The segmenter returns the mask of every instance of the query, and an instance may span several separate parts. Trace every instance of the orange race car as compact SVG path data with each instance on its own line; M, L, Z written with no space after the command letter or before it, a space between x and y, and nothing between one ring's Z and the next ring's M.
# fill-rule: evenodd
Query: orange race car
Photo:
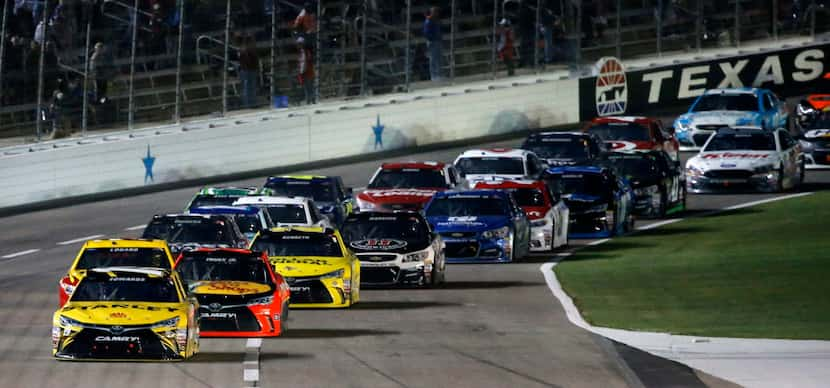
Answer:
M284 324L289 311L289 288L282 276L274 272L265 253L241 249L225 248L212 249L203 248L192 251L184 252L179 256L174 269L179 273L191 295L195 296L199 303L200 337L272 337L281 335L285 329Z

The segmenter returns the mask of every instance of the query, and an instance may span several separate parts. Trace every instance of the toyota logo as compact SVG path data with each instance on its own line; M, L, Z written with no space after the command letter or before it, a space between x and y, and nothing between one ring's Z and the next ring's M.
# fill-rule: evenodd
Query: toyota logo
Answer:
M214 312L221 310L222 306L220 303L214 302L215 303L210 303L208 306L209 310L213 311Z
M112 326L109 331L114 334L119 334L123 332L124 331L124 327L119 325L115 325L117 326Z

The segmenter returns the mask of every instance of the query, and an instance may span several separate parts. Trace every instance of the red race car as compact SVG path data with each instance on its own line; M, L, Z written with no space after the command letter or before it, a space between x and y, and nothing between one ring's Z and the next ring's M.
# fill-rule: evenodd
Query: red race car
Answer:
M357 205L361 211L388 211L407 210L420 211L436 192L452 189L462 185L462 180L453 165L439 162L405 162L403 163L385 163L378 169L369 182L368 189L357 195Z
M488 189L503 190L511 192L518 205L522 208L530 221L531 231L530 249L532 252L541 251L546 252L568 244L569 209L558 195L554 194L543 181L527 180L503 180L505 181L481 182L476 184L474 189Z
M679 154L679 144L672 133L663 128L661 121L653 118L645 117L612 116L594 118L583 131L596 134L614 151L633 150L663 150L669 154L673 160L678 160Z
M202 248L191 251L183 252L177 260L174 268L180 275L189 293L199 301L200 337L272 337L282 335L289 310L290 289L282 276L274 272L265 254L248 250L228 248Z

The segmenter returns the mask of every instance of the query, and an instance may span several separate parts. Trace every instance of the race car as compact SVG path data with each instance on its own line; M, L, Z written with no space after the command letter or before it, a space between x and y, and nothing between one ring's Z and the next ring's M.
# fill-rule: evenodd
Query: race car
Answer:
M546 171L544 179L548 185L562 192L563 197L570 211L569 220L569 238L579 239L584 238L603 238L622 234L633 229L634 219L632 214L634 197L632 188L625 180L619 177L610 168L591 166L568 166L551 168Z
M333 227L332 221L327 217L321 214L314 201L308 198L300 197L258 196L249 196L238 199L233 206L251 206L264 209L268 214L272 222L277 226L306 226Z
M225 247L242 248L246 247L249 241L242 233L233 219L226 215L173 214L167 215L154 215L143 231L142 238L165 240L169 246L172 253L177 255L183 251L191 250L201 247Z
M185 209L186 214L191 208L207 206L229 206L239 198L244 196L256 194L259 190L255 187L239 188L241 187L204 187L191 199Z
M173 269L174 259L166 242L161 239L108 239L106 240L91 240L84 243L67 272L59 281L58 291L59 295L59 305L63 306L74 291L80 279L85 275L88 270L100 267L123 266L154 267L164 269Z
M357 198L357 204L360 211L387 211L408 210L419 211L436 192L452 189L463 186L464 182L458 174L454 166L438 162L403 162L401 163L383 163L375 173L368 184L368 189L360 193Z
M664 151L651 151L622 151L609 153L605 155L598 161L598 165L612 168L618 175L623 177L630 183L634 193L634 204L633 213L638 216L661 217L684 210L686 201L686 190L685 173L679 161L674 160Z
M813 117L803 125L801 129L802 133L798 136L799 143L804 154L806 169L825 169L830 168L830 96L828 96L828 106L827 111L820 112Z
M101 267L88 270L67 303L54 313L52 332L52 355L58 359L77 360L131 360L140 359L163 360L181 360L189 358L197 353L199 348L199 329L195 313L199 304L193 299L188 297L178 275L168 269L133 267Z
M552 193L550 189L543 181L536 180L534 181L517 181L483 182L476 184L475 189L505 190L512 193L513 197L528 217L531 229L530 251L549 251L568 244L568 238L569 210L558 194Z
M807 98L802 100L796 105L795 110L796 122L801 130L807 130L811 127L816 128L810 124L819 117L830 107L830 94L812 94L807 96ZM817 128L821 130L825 128Z
M221 205L215 206L204 206L191 208L188 214L209 215L223 215L231 218L249 242L255 236L258 231L275 226L275 222L271 218L269 212L259 207L253 206L239 206L233 205L229 206Z
M278 176L268 178L264 186L272 191L271 196L296 197L305 197L313 199L314 203L322 214L329 218L334 225L341 225L345 218L353 211L355 204L352 189L345 186L341 177L337 176Z
M454 164L459 173L467 182L470 188L474 187L477 182L510 179L535 179L544 171L545 165L533 152L522 149L495 148L486 150L478 149L465 151L455 159Z
M444 282L446 268L444 256L444 243L440 236L433 233L429 225L420 213L414 212L403 211L394 213L372 212L363 212L350 215L343 224L342 232L345 242L360 260L361 272L361 286L391 286L398 285L435 286Z
M733 88L731 89L713 89L707 90L693 102L688 112L678 117L673 124L675 135L680 145L680 150L699 150L715 130L722 127L745 126L757 126L765 129L788 128L789 114L786 104L768 89L748 88Z
M521 148L533 152L550 166L581 165L588 165L603 153L607 151L607 147L601 139L592 133L574 132L542 132L530 134L524 141Z
M595 118L585 127L585 132L596 134L607 144L609 149L613 151L646 150L663 150L674 160L679 160L679 145L673 134L665 131L660 120L647 117L612 116Z
M440 234L445 244L445 255L447 263L468 263L509 262L527 256L530 248L530 224L524 212L518 205L510 193L496 190L476 190L474 191L457 191L437 193L425 208L426 218L436 232Z
M180 276L190 294L196 297L199 304L198 313L200 324L200 336L205 337L273 337L281 335L285 329L284 323L289 313L289 287L282 277L274 272L265 254L248 250L223 248L217 249L200 248L196 250L182 253L175 264L175 270Z
M291 294L290 308L342 308L349 307L359 301L360 279L360 263L356 256L345 246L339 231L317 227L279 227L260 232L251 244L251 250L265 252L275 271L284 277L289 286Z
M777 192L797 187L803 183L805 172L805 160L798 143L790 135L787 130L779 129L770 131L759 128L720 128L707 142L699 154L689 159L686 164L687 188L688 192L699 193L726 190L749 190L765 192Z

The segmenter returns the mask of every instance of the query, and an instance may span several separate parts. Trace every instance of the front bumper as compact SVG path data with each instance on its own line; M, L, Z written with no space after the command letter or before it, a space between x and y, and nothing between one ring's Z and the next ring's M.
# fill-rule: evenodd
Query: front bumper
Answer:
M594 213L571 214L569 222L569 228L568 237L575 239L590 239L611 237L614 233L614 226L613 220L608 219L607 213L594 212Z
M287 311L287 306L280 308L276 305L230 306L225 306L213 310L207 305L200 305L199 313L200 317L200 337L275 337L282 334L282 322Z
M765 174L754 174L749 171L745 171L742 177L736 174L728 177L697 176L695 177L687 177L687 191L692 193L733 192L749 191L754 192L773 192L777 190L779 177L777 172L772 172ZM705 174L712 174L712 171Z
M805 163L805 169L830 169L830 149L816 149L808 153L804 153Z
M651 217L659 216L660 203L661 197L660 193L653 194L636 195L633 204L633 213L638 216Z
M284 277L289 286L291 294L289 308L346 308L352 305L351 289L352 285L350 280L338 278L322 278L319 276L313 276L309 277Z
M498 263L511 262L511 251L512 247L509 238L488 239L478 238L457 238L451 237L451 232L442 232L442 237L446 245L445 250L445 259L447 263Z
M553 247L553 225L544 225L546 226L531 227L530 252L550 251Z
M164 338L151 329L132 330L116 335L106 330L85 328L67 335L61 335L53 349L53 357L64 360L106 360L110 361L125 360L167 360L172 361L185 359L185 350L179 350L175 339Z
M423 261L403 262L403 255L394 253L384 253L369 252L358 254L361 264L361 287L381 287L404 286L423 286L431 282L432 270L432 264Z

